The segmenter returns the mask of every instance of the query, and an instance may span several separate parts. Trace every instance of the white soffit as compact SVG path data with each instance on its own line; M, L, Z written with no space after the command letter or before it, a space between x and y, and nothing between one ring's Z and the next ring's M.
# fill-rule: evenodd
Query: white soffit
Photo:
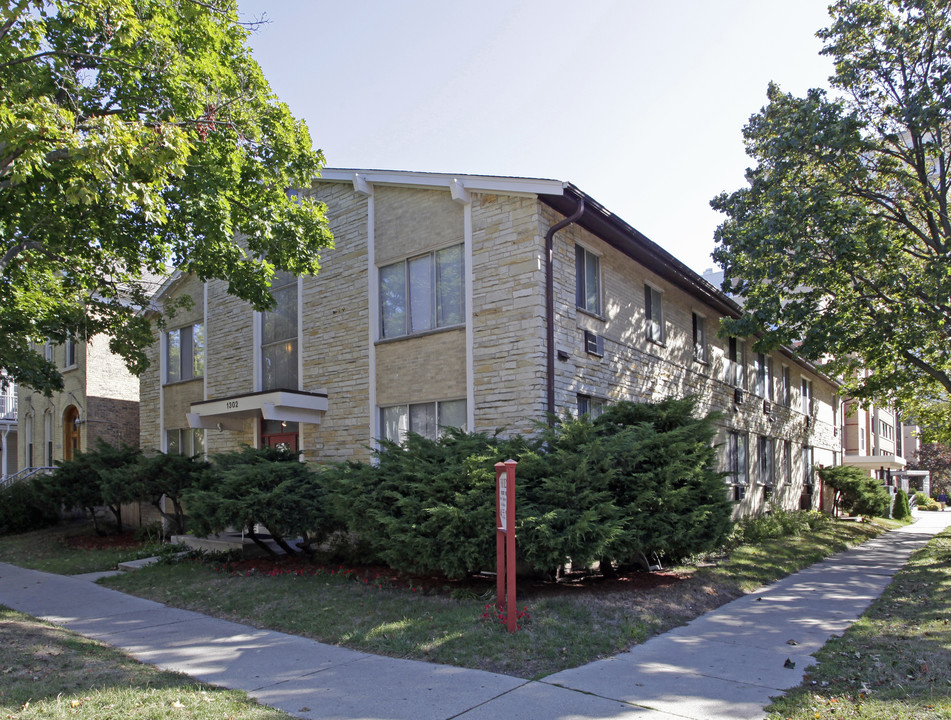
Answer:
M562 195L566 184L559 180L494 176L448 174L398 171L329 168L324 168L316 182L339 182L354 183L354 177L358 176L361 183L371 185L378 184L407 187L421 187L437 189L449 189L456 185L470 192L493 192L502 194L531 196L541 194Z

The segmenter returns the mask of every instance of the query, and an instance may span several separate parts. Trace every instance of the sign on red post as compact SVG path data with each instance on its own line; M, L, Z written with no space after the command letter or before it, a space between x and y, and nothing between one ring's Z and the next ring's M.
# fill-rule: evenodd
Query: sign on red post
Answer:
M497 535L497 605L499 610L505 612L507 630L513 634L516 629L517 610L516 601L515 556L515 479L517 462L509 460L495 465L497 490L496 502L497 516Z

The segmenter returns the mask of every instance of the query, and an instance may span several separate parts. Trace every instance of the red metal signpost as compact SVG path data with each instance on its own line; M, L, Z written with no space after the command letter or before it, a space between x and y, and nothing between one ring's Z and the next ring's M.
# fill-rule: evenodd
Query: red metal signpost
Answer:
M515 481L517 461L510 460L495 465L497 492L496 500L497 518L496 526L497 564L497 608L505 613L507 630L511 633L515 633L517 616L515 566Z

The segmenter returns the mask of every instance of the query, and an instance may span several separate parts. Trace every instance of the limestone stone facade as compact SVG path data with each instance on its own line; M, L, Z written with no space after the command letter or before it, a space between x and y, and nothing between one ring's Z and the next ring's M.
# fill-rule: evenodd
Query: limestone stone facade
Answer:
M61 370L65 389L48 397L21 387L18 396L18 413L17 454L21 468L52 466L56 462L71 458L75 451L85 452L95 447L98 439L112 445L126 444L137 447L140 435L139 416L139 380L128 371L122 358L110 352L108 338L97 336L84 343L78 342L62 345L48 345L41 349Z
M152 367L142 379L142 446L166 449L182 430L201 429L205 453L265 442L293 442L311 462L367 457L378 438L409 430L432 432L443 419L479 432L533 433L549 413L597 412L604 402L697 395L702 412L718 410L723 469L736 481L724 489L735 498L737 514L761 510L769 497L787 507L818 507L820 494L813 466L840 462L839 411L835 385L786 349L758 358L747 341L725 339L716 335L721 316L740 313L738 305L572 185L549 180L327 169L309 192L327 205L336 247L325 253L319 275L297 279L296 335L271 344L272 320L226 294L224 284L180 276L167 283L155 300L189 295L192 314L177 314L155 338ZM203 326L202 376L168 379L168 332ZM584 200L586 206L575 220L552 237L553 346L548 346L546 235ZM273 387L272 366L284 368L287 387ZM280 302L293 303L293 288ZM549 382L555 406L548 406ZM549 354L555 371L549 378Z

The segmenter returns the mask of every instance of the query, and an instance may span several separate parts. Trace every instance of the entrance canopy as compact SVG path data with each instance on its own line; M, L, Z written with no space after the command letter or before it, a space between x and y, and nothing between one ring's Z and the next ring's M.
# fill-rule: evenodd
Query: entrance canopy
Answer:
M841 464L859 467L865 470L873 471L876 470L903 470L907 463L903 457L895 455L843 455Z
M286 390L273 390L193 403L187 416L189 427L210 429L214 428L234 430L241 429L248 418L317 424L321 423L324 414L328 408L328 396L326 392L318 392L310 393Z

